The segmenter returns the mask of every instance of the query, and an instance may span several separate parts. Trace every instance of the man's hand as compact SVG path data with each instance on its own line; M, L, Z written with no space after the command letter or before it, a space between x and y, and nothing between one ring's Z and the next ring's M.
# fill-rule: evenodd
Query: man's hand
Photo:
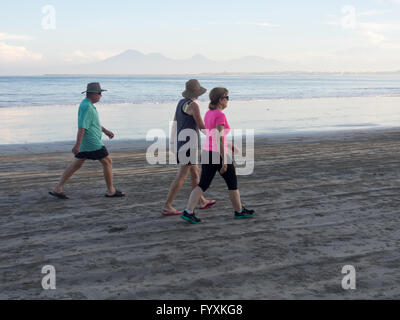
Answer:
M80 146L76 145L75 145L72 150L72 153L76 156L79 152Z
M114 133L108 130L104 130L104 134L110 138L108 139L113 139L115 135L114 134Z

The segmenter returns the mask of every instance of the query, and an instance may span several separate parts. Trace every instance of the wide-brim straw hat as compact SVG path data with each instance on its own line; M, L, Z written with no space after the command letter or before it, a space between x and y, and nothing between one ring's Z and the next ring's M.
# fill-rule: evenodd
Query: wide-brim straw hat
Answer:
M82 94L87 93L101 93L108 90L103 90L100 85L100 83L96 83L98 82L94 83L89 83L87 86L87 90L83 92L82 93Z
M203 88L200 84L198 80L192 79L193 80L189 80L186 84L186 89L182 94L183 97L189 99L200 97L202 95L207 92L207 89Z

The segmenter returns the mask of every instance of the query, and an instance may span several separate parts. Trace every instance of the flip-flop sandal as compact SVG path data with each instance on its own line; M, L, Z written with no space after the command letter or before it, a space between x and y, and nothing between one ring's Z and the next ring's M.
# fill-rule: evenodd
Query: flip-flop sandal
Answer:
M217 201L213 201L211 202L204 207L200 208L200 210L204 210L208 209L217 204Z
M107 195L106 193L105 197L108 198L121 198L126 196L121 192L122 191L116 190L115 194L111 196Z
M182 215L182 212L176 211L169 212L165 211L161 214L164 216L173 216Z
M66 197L66 194L62 193L59 193L49 192L50 195L59 199L65 200L70 199L67 195Z

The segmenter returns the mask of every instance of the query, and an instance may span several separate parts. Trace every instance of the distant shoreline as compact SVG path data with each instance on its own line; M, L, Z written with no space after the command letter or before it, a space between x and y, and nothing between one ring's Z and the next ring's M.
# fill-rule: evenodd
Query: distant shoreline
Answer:
M0 75L0 77L83 77L88 76L111 77L157 77L190 76L235 76L252 75L250 76L265 75L277 76L286 75L332 75L336 76L337 75L396 75L400 74L400 70L396 71L328 71L290 71L268 72L238 72L198 73L155 74L157 73L151 74L101 74L103 73L95 74L79 74L75 73L69 74L62 73L58 74L57 73L43 74L18 74Z

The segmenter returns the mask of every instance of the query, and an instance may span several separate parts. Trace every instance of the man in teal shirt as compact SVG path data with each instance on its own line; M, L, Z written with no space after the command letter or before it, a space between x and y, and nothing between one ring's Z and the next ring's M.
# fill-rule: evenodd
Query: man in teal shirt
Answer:
M101 140L102 134L102 128L99 119L97 110L92 102L89 98L85 98L82 102L79 108L78 117L78 127L86 130L83 136L79 151L80 152L91 152L96 151L102 149L104 145Z
M107 90L102 90L99 83L91 83L87 86L86 97L82 102L79 108L78 117L78 133L76 143L72 150L76 159L65 171L56 187L49 194L60 199L69 199L63 192L63 187L73 174L80 169L87 159L100 161L103 166L104 176L107 186L107 190L106 197L124 197L125 193L115 189L113 185L112 162L108 152L101 139L103 133L111 139L114 139L114 134L110 131L101 126L97 110L93 105L101 100L102 92Z

